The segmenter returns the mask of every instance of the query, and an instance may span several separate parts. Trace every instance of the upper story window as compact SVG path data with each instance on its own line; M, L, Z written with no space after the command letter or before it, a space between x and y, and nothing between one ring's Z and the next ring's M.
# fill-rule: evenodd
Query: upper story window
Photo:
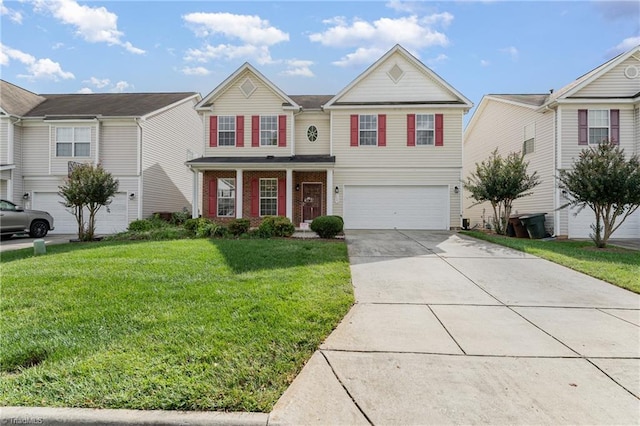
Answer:
M235 178L219 178L217 182L217 216L222 217L235 217Z
M236 140L236 116L218 116L218 146L235 146Z
M307 130L307 137L310 142L314 142L317 140L318 136L318 130L316 126L314 125L310 125Z
M608 110L588 110L588 140L589 144L596 144L609 139L609 135L610 115Z
M260 116L260 146L277 146L278 142L278 116Z
M266 178L264 179L260 179L259 184L259 188L260 216L274 216L278 214L278 178Z
M416 145L434 145L435 133L435 120L433 114L416 114Z
M524 140L523 144L522 153L524 155L534 152L535 128L535 124L531 124L524 127Z
M56 157L90 157L91 133L91 127L56 127Z
M377 115L359 115L359 146L377 146Z

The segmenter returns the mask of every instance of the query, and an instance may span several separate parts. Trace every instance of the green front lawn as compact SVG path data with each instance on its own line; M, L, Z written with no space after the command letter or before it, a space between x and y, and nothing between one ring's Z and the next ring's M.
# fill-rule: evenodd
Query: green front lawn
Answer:
M111 242L49 246L45 256L32 257L33 249L2 253L0 316L0 405L244 411L268 412L313 352L347 312L353 300L345 243L289 240L217 240L199 239L155 242Z
M476 231L462 231L463 234L516 249L551 261L640 294L640 251L609 247L608 249L597 249L592 241L580 241L552 240L548 241L513 238Z

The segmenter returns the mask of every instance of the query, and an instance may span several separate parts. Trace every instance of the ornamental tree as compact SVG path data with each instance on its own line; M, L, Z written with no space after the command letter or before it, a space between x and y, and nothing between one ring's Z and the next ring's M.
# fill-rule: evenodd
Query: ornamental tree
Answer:
M83 241L91 241L94 237L96 225L96 216L101 207L110 205L118 189L119 183L112 175L104 170L100 165L94 166L90 164L81 164L74 167L64 185L59 186L59 194L63 199L62 204L75 216L78 227L78 238ZM88 222L84 221L85 213L88 213Z
M608 141L604 141L596 146L589 147L581 152L578 159L570 170L560 170L558 180L558 187L565 191L568 202L559 208L578 207L577 214L586 207L591 208L595 214L595 223L591 225L592 233L590 237L598 248L604 248L611 236L629 216L635 212L640 205L640 161L637 155L632 155L629 161L625 159L624 150L617 145Z
M496 233L505 235L509 217L511 213L513 201L531 194L531 190L540 183L536 172L530 175L526 173L528 164L520 153L510 153L505 159L500 156L496 148L488 159L476 165L476 170L472 173L464 184L464 188L471 193L471 197L476 201L473 206L489 201L493 209L493 226Z

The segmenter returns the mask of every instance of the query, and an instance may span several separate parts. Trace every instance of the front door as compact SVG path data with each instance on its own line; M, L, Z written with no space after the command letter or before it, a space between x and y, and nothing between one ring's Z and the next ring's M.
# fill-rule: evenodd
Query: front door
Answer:
M322 214L322 183L302 183L302 189L303 211L302 216L303 222L310 222L314 219Z

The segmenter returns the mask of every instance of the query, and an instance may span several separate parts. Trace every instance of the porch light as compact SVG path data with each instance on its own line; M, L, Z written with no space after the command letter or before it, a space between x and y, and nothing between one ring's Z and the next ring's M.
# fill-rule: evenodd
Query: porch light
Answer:
M25 200L28 200L30 198L30 194L27 192L25 193L24 193L22 198Z
M128 194L130 200L133 200L135 197L135 193L131 192L130 194L129 192L129 196Z
M454 193L457 194L459 193L459 188L460 187L456 186L454 188Z
M336 194L339 194L340 190L339 191L339 186L336 186L334 191L335 191Z
M301 190L300 189L300 184L296 184L295 189L297 191Z

